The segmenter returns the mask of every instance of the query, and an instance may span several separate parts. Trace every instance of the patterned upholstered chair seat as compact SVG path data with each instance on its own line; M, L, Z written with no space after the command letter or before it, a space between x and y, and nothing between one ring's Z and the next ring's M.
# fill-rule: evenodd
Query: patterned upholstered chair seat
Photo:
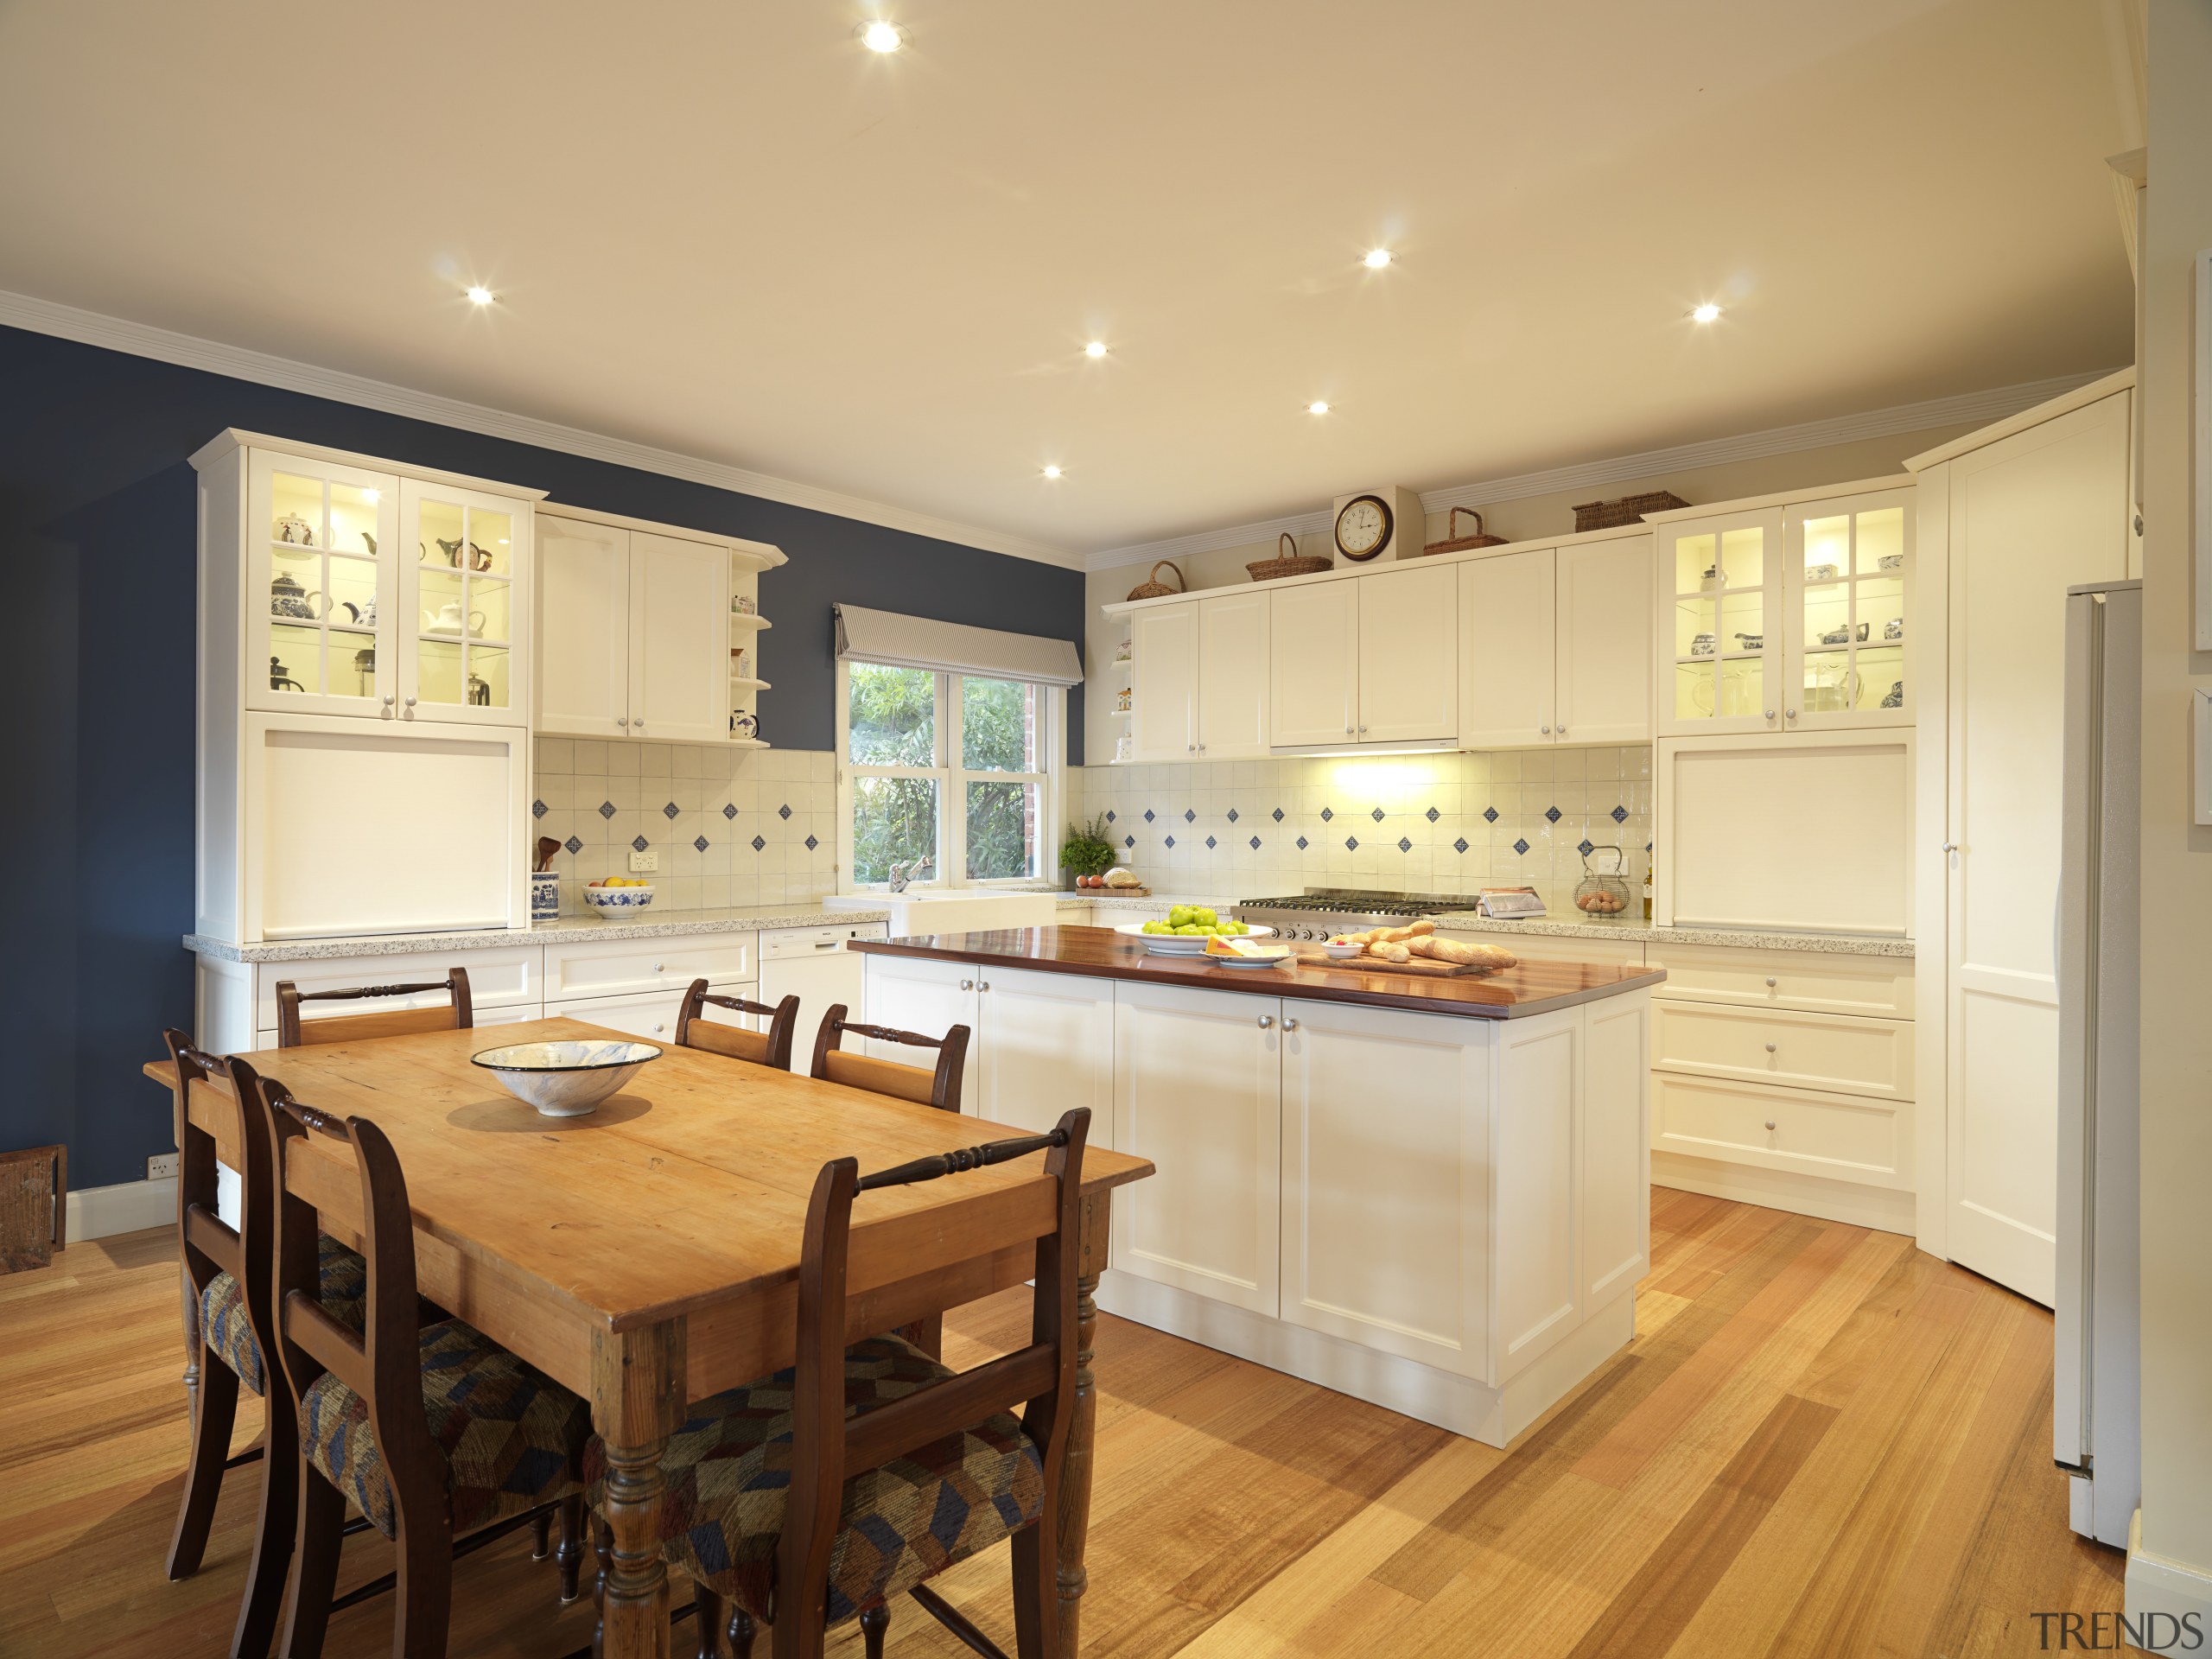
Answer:
M200 1295L200 1327L204 1343L235 1372L245 1386L257 1395L265 1395L268 1377L260 1346L253 1332L241 1285L234 1275L225 1270L215 1274ZM319 1236L320 1295L326 1311L356 1332L364 1328L367 1273L363 1257L326 1234Z
M1006 1412L848 1480L830 1571L829 1618L832 1623L849 1618L1012 1534L1039 1513L1044 1494L1042 1457L1012 1413ZM774 1556L784 1522L793 1444L792 1369L696 1402L664 1452L664 1558L763 1619L772 1621ZM899 1337L886 1335L855 1344L846 1355L847 1417L867 1414L954 1374ZM588 1500L603 1502L607 1462L595 1436L584 1454Z
M424 1326L420 1334L423 1395L431 1437L446 1456L454 1535L503 1516L518 1514L578 1491L576 1474L590 1427L588 1404L458 1319ZM388 1538L396 1531L393 1496L363 1396L327 1372L305 1392L301 1411L302 1445L311 1462Z

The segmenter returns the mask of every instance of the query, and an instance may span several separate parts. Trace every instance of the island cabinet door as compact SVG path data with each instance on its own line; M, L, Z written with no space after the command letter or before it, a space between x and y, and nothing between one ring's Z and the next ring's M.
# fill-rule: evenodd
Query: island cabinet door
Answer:
M865 972L866 1022L941 1039L953 1025L966 1025L971 1033L963 1083L960 1109L972 1115L976 1109L982 1033L978 971L973 965L931 960L868 955ZM915 1047L868 1039L857 1046L872 1057L902 1065L934 1065L934 1053ZM826 1008L802 1006L794 1049L810 1052Z
M1127 1273L1271 1317L1279 1312L1279 1217L1281 1003L1270 997L1116 982L1114 1147L1154 1161L1158 1173L1117 1196L1112 1265Z
M1282 1318L1288 1322L1478 1379L1487 1367L1489 1096L1493 1023L1294 1001L1285 1004L1282 1096Z
M1080 1107L1090 1109L1090 1146L1114 1147L1114 982L1069 975L978 967L976 991L981 1001L980 1044L971 1053L968 1068L976 1084L973 1110L982 1119L1041 1135L1054 1128L1064 1111Z
M1584 1029L1578 1130L1581 1144L1580 1269L1586 1312L1593 1312L1622 1295L1630 1294L1649 1266L1651 1001L1649 992L1636 992L1595 1001L1577 1011Z
M1492 1235L1491 1384L1500 1387L1580 1325L1586 1308L1580 1263L1580 1098L1583 1085L1585 1034L1581 1009L1570 1009L1500 1022L1491 1084L1491 1186Z

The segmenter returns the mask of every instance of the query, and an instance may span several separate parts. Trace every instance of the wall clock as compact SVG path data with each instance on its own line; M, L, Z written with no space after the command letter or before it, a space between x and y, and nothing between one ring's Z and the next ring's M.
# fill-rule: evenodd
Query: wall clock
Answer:
M1355 563L1367 563L1377 557L1392 539L1394 517L1390 505L1379 495L1370 493L1355 496L1340 506L1334 519L1335 544L1342 557Z

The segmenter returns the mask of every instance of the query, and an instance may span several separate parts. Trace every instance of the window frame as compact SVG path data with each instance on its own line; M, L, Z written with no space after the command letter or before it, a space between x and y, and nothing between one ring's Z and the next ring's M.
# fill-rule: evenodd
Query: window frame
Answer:
M836 663L834 743L838 845L836 874L841 891L887 893L888 881L861 883L854 877L855 780L873 778L916 778L935 782L938 805L938 856L931 877L911 881L912 889L1057 889L1057 849L1049 824L1062 821L1065 788L1065 688L1047 683L966 670L919 670L934 676L934 765L925 766L861 766L849 759L850 671L859 658L840 658ZM1039 786L1041 873L1033 876L967 879L967 785L971 782L1027 783ZM1030 686L1039 698L1036 735L1042 770L1033 772L971 770L957 763L963 756L963 682L969 677Z

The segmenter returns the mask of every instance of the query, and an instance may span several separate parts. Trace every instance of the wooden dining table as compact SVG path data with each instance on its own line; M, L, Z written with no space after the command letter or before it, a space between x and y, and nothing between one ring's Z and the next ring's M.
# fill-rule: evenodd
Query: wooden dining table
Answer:
M798 1278L807 1201L823 1163L849 1155L867 1172L1024 1131L687 1048L669 1046L614 1096L582 1117L548 1118L510 1095L470 1057L491 1046L561 1039L628 1040L624 1034L567 1019L385 1038L253 1054L252 1063L309 1106L374 1121L395 1145L408 1181L421 1293L588 1400L609 1465L604 1514L612 1536L598 1649L612 1659L666 1659L671 1649L670 1585L658 1545L664 1482L659 1461L690 1402L775 1372L795 1360ZM937 1181L861 1194L852 1218L847 1330L855 1340L962 1306L1032 1276L1034 1236L1050 1229L1054 1185L1034 1157ZM1060 1488L1058 1580L1063 1656L1077 1653L1095 1432L1095 1287L1107 1259L1111 1190L1154 1173L1149 1161L1103 1149L1107 1126L1095 1125L1083 1166L1076 1402ZM328 1230L358 1243L362 1194L349 1149L312 1136L291 1159L290 1185L319 1208ZM203 1084L175 1102L181 1143L184 1114L213 1136L223 1163L239 1168L238 1112L228 1096ZM194 1299L186 1295L188 1364L200 1353ZM175 1068L165 1060L143 1069L176 1094Z

